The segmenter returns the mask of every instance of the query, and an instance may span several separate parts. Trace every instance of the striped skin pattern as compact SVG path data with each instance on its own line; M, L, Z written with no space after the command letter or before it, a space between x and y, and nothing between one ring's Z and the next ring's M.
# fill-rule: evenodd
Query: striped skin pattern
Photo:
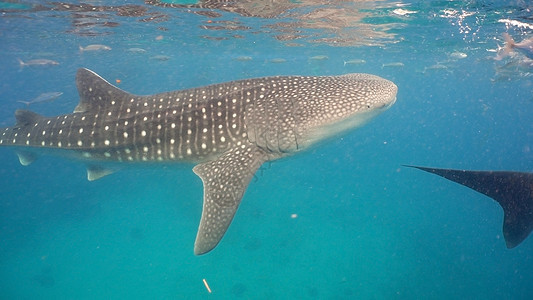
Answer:
M26 110L16 110L16 126L0 129L0 146L14 146L22 165L28 165L35 160L40 150L47 150L53 153L77 158L87 163L88 180L96 180L115 171L108 163L115 162L160 162L164 163L187 162L197 164L192 170L203 180L204 190L203 210L194 250L197 255L206 253L217 245L229 226L244 193L256 170L266 161L277 159L304 149L317 142L358 126L392 105L396 98L397 87L391 82L377 76L366 74L352 74L320 77L284 76L249 79L145 96L133 95L119 89L88 69L79 69L75 78L81 100L73 113L52 117L45 117Z

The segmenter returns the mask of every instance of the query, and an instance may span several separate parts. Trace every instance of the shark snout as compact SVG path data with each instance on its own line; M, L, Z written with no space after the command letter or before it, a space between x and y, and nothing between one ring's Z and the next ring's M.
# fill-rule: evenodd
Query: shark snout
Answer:
M382 79L383 83L381 85L381 100L376 106L377 109L387 109L391 107L396 101L397 97L397 93L398 89L396 85L391 81L384 79Z
M394 104L395 104L395 103L397 99L396 95L395 95L391 98L392 100L384 105L384 108L388 109L389 108Z

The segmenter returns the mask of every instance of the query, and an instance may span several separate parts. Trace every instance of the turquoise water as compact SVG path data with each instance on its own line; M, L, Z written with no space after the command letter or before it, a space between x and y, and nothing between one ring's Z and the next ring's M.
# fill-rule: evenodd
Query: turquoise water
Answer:
M286 1L267 8L262 3L205 7L170 5L155 5L156 1L86 1L93 6L71 2L39 5L37 1L0 2L0 127L12 126L15 122L14 111L25 106L16 100L28 101L46 92L64 92L53 102L32 104L31 109L46 116L71 112L79 100L73 76L79 67L89 68L123 89L141 95L247 78L272 75L334 75L355 72L373 73L393 81L400 87L395 105L363 127L293 157L265 164L252 182L227 233L215 250L203 256L193 256L193 246L202 206L202 184L189 165L131 168L88 183L83 163L46 156L23 168L11 149L0 148L0 299L378 299L449 298L532 299L533 240L531 236L515 249L506 249L501 230L503 214L497 203L476 192L427 173L401 167L406 164L462 169L533 171L533 80L533 69L519 52L498 62L493 59L506 31L519 42L532 34L531 6L520 0L501 5L494 1L432 1L340 3L307 6L305 1ZM60 65L20 67L17 60L52 59ZM79 46L102 44L112 47L111 51L79 52ZM203 279L208 283L213 293L207 292Z

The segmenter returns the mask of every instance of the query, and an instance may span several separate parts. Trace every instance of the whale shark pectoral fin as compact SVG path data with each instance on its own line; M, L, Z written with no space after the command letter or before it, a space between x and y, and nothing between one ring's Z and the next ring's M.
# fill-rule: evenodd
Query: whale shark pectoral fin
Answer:
M194 248L194 254L199 255L204 254L212 250L219 242L228 228L241 201L243 195L251 179L254 175L256 171L267 159L267 154L256 146L250 144L234 148L229 150L215 160L199 164L192 169L202 180L204 188L203 210Z
M37 155L31 152L24 151L18 150L20 151L16 151L16 153L18 157L21 164L21 165L26 166L30 165L33 162L37 159Z
M500 204L504 212L503 233L506 243L507 248L513 248L517 246L527 238L533 229L533 173L529 173L508 171L477 171L446 169L431 168L415 166L406 166L416 168L431 173L435 174L470 188L491 198Z
M93 181L101 178L107 175L114 173L115 170L113 170L103 167L95 165L88 165L87 168L87 178L89 181Z

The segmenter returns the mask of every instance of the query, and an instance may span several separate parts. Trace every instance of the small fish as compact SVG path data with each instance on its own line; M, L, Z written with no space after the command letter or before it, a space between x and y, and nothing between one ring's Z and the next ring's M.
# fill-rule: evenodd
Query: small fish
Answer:
M59 65L59 62L53 60L47 59L36 59L30 60L25 62L20 59L17 59L19 63L21 68L27 66L44 66Z
M286 62L286 59L280 58L273 58L275 59L271 59L270 62L273 63L282 63Z
M456 51L457 52L450 53L449 56L450 58L455 59L463 59L467 57L468 56L467 54L462 52Z
M171 59L169 56L163 55L156 55L149 58L153 60L163 61L167 61Z
M394 62L390 63L386 63L382 64L382 68L391 67L404 67L404 63L400 62Z
M308 59L313 60L317 60L315 61L325 60L329 59L329 57L325 55L316 55L318 56L313 56Z
M495 76L490 81L497 82L517 80L530 77L533 75L532 71L533 69L533 59L530 59L525 56L517 56L515 55L508 60L503 66L497 66Z
M129 48L128 51L134 53L146 53L147 51L145 49L139 48Z
M240 61L251 61L253 58L250 56L239 56L235 58L235 60Z
M63 94L62 92L50 92L46 93L43 93L38 96L35 98L29 101L24 101L20 100L18 101L17 102L25 104L26 106L30 106L31 104L47 102L50 102L54 100Z
M422 73L426 73L428 71L433 71L431 70L437 71L441 71L445 70L448 71L448 67L446 65L439 63L438 63L428 67L425 67Z
M367 62L363 59L350 59L352 60L344 61L344 66L349 65L365 64Z
M96 44L92 44L85 47L79 46L80 53L81 52L90 51L100 51L104 50L107 51L111 50L111 47L107 46L108 45Z
M533 59L533 38L525 39L517 44L508 33L504 33L503 36L505 40L505 45L502 51L496 56L495 60L500 60L507 56L515 49L527 56L528 58Z

